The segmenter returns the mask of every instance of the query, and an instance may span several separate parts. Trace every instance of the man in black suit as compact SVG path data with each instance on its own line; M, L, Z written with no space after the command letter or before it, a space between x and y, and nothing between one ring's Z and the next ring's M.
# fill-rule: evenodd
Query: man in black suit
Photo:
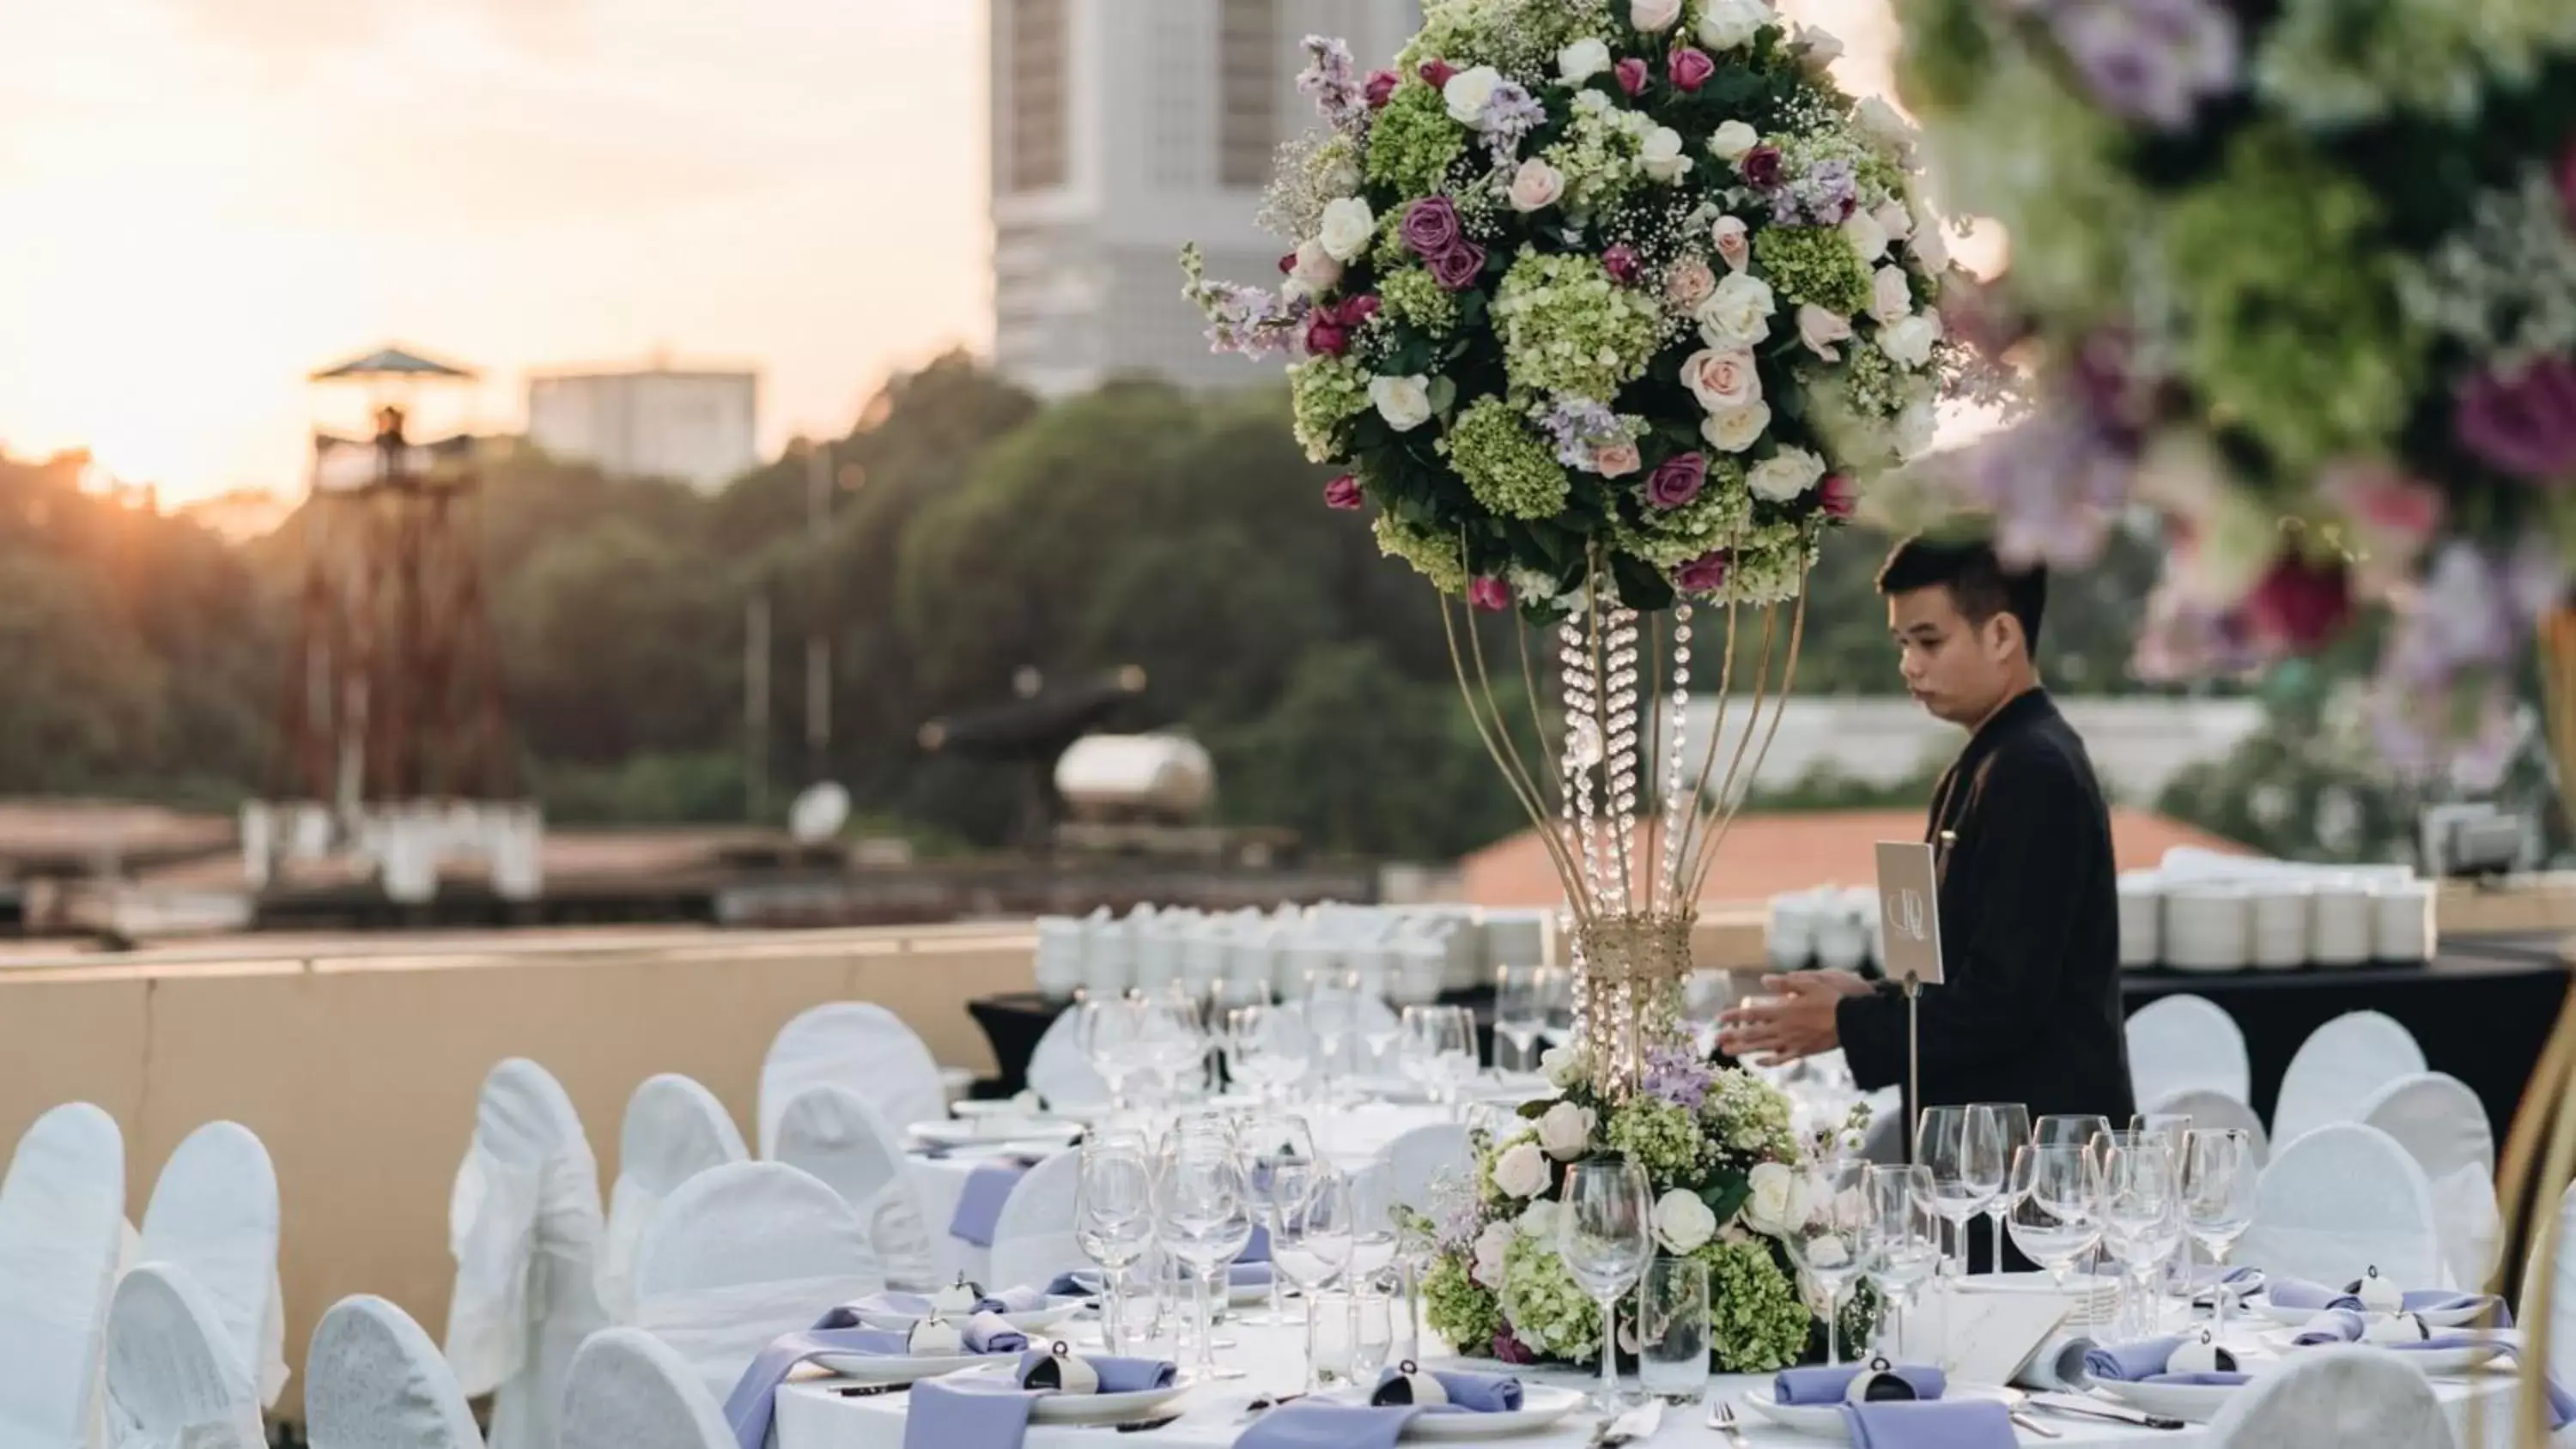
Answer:
M2033 1116L2092 1112L2124 1127L2134 1109L2125 1053L2114 860L2106 806L2084 746L2040 685L2032 657L2045 601L2045 573L2007 571L1988 545L1915 540L1898 545L1879 576L1908 692L1934 716L1970 730L1970 738L1936 789L1926 830L1939 867L1938 910L1945 984L1921 988L1919 1077L1924 1106L2022 1102ZM1720 1046L1733 1055L1784 1061L1841 1047L1861 1088L1876 1089L1906 1081L1907 1007L1897 987L1840 972L1814 971L1765 978L1770 996L1725 1012Z

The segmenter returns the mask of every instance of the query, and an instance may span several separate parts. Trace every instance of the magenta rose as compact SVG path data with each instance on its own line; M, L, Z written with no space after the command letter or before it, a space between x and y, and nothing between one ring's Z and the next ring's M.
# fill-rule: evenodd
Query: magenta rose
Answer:
M1613 245L1605 251L1602 258L1605 268L1616 281L1623 285L1634 284L1641 270L1641 261L1634 249L1624 243Z
M1703 594L1712 592L1723 586L1729 573L1729 552L1720 548L1682 565L1675 575L1676 586L1684 593Z
M1514 1365L1528 1365L1538 1362L1538 1356L1517 1338L1508 1328L1495 1333L1491 1346L1492 1357L1503 1363Z
M1355 329L1363 325L1381 310L1381 300L1376 294L1362 293L1346 299L1338 306L1337 319L1343 327Z
M1739 163L1740 171L1747 183L1758 188L1769 189L1777 187L1783 180L1785 164L1783 154L1777 147L1765 144L1755 146L1746 152Z
M1417 255L1427 260L1435 258L1457 245L1462 238L1461 222L1453 202L1444 195L1415 200L1406 207L1400 226L1400 234L1406 246Z
M1394 91L1402 80L1397 72L1387 69L1371 71L1365 80L1363 94L1370 109L1382 109L1388 104Z
M1847 519L1853 516L1859 499L1858 485L1847 475L1835 474L1825 477L1818 487L1817 494L1822 512L1836 519Z
M1649 84L1650 70L1644 59L1629 58L1618 61L1614 67L1614 76L1621 89L1632 98L1641 94Z
M2564 483L2576 478L2576 362L2562 356L2535 359L2518 371L2490 370L2472 379L2459 389L2454 420L2457 437L2468 451L2497 470L2541 483Z
M1429 258L1429 268L1438 284L1446 290L1453 292L1465 290L1475 283L1486 262L1486 250L1478 244L1462 240L1448 250Z
M1668 72L1675 87L1685 92L1697 92L1714 73L1715 63L1709 55L1693 47L1683 47L1672 54L1668 63Z
M1420 77L1435 90L1444 89L1447 83L1456 73L1456 69L1443 60L1433 59L1423 63L1418 70Z
M1320 310L1311 315L1306 336L1306 346L1311 354L1339 357L1347 351L1349 341L1347 329L1334 320L1331 314Z
M2240 608L2255 641L2298 654L2309 653L2339 634L2354 614L2347 569L2340 560L2320 565L2289 554L2277 559Z
M1292 251L1281 256L1278 261L1278 268L1282 275L1292 274L1298 261L1296 252Z
M1697 451L1675 456L1660 465L1649 475L1645 486L1647 499L1654 507L1670 509L1689 503L1699 495L1705 484L1707 468L1706 457Z
M1469 582L1468 599L1474 607L1488 611L1503 611L1512 608L1511 590L1501 579L1491 576L1480 576Z
M1352 474L1342 474L1330 480L1323 489L1323 500L1330 509L1349 511L1360 509L1364 503L1361 486Z

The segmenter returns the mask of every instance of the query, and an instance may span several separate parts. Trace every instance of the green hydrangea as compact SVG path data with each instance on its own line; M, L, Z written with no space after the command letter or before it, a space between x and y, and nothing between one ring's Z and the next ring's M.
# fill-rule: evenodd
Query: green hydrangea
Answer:
M1443 336L1456 326L1460 312L1456 296L1441 287L1427 269L1414 265L1380 275L1379 294L1387 316L1433 336Z
M1316 356L1289 367L1294 436L1311 462L1327 462L1343 454L1347 439L1345 424L1371 406L1368 393L1369 373L1356 359Z
M1505 369L1514 386L1536 392L1607 400L1644 373L1663 340L1665 323L1659 301L1649 293L1619 286L1597 259L1588 255L1543 255L1525 248L1503 277L1490 310L1505 352Z
M1691 1254L1708 1265L1710 1284L1710 1341L1718 1368L1729 1373L1768 1373L1796 1364L1806 1347L1816 1320L1764 1239L1748 1238L1730 1242L1721 1235Z
M1696 1181L1704 1165L1702 1128L1693 1110L1653 1098L1638 1096L1611 1112L1606 1137L1609 1148L1634 1158L1656 1183Z
M1609 0L1427 0L1422 31L1398 54L1398 69L1410 75L1427 59L1443 59L1460 68L1487 63L1510 75L1553 74L1555 52L1574 38L1616 34Z
M1767 138L1780 149L1791 175L1802 174L1823 161L1840 161L1850 165L1854 177L1859 208L1866 210L1905 193L1904 169L1884 150L1870 143L1839 114L1832 118L1832 127L1804 134Z
M1442 1338L1465 1353L1482 1353L1505 1326L1501 1304L1492 1292L1474 1282L1471 1276L1472 1261L1467 1254L1451 1252L1438 1256L1424 1277L1420 1286L1428 1323Z
M1646 179L1640 163L1644 139L1655 123L1643 112L1618 108L1600 91L1577 92L1562 138L1543 153L1543 158L1562 173L1565 181L1564 206L1572 214L1598 213L1615 205Z
M1372 528L1383 555L1402 559L1426 577L1443 595L1464 596L1469 582L1458 539L1425 531L1400 522L1392 514L1380 513Z
M1600 1307L1574 1282L1552 1242L1520 1234L1506 1250L1504 1258L1504 1283L1499 1301L1505 1318L1519 1340L1543 1355L1576 1360L1598 1354L1601 1342Z
M1702 598L1717 604L1767 605L1786 602L1800 596L1821 548L1822 524L1816 516L1801 524L1782 522L1763 527L1763 540L1735 552L1724 585Z
M1872 277L1853 246L1838 228L1772 225L1758 229L1753 238L1754 255L1762 274L1778 295L1792 304L1813 304L1847 317L1866 310L1872 298Z
M1571 482L1545 441L1500 397L1489 395L1467 406L1440 445L1475 499L1496 514L1518 518L1549 518L1564 509Z
M1873 341L1856 336L1845 348L1846 367L1843 381L1851 408L1866 417L1891 418L1902 409L1908 399L1904 379L1897 367Z
M1786 1094L1739 1067L1716 1073L1702 1103L1702 1113L1717 1131L1716 1142L1725 1151L1746 1162L1773 1160L1795 1163L1798 1153L1791 1102ZM1779 525L1771 537L1795 544L1796 528Z
M1719 548L1737 546L1751 537L1753 500L1745 484L1744 464L1732 456L1712 456L1702 491L1693 501L1671 511L1645 507L1641 524L1630 525L1623 516L1614 520L1613 537L1616 547L1667 572Z
M1392 188L1409 198L1429 196L1438 190L1451 164L1466 150L1467 132L1448 115L1442 95L1417 77L1408 77L1395 91L1372 125L1367 149L1366 174L1371 183Z
M2576 46L2576 15L2560 0L2377 0L2357 8L2350 0L2290 0L2265 35L2252 67L2257 92L2307 128L2328 129L2378 120L2401 111L2461 122L2475 115L2490 81L2515 90L2531 84L2545 51Z

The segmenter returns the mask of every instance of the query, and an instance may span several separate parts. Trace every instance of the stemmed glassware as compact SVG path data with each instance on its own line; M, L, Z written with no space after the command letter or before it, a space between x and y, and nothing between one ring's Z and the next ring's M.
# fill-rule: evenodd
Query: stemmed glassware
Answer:
M1354 1211L1348 1182L1325 1166L1310 1164L1282 1164L1274 1170L1270 1223L1273 1277L1283 1277L1299 1290L1305 1304L1305 1392L1317 1390L1315 1295L1342 1277L1353 1255Z
M1197 1345L1194 1375L1201 1379L1240 1377L1241 1369L1220 1369L1213 1359L1215 1280L1249 1242L1252 1226L1243 1169L1230 1141L1201 1135L1180 1145L1161 1176L1158 1211L1168 1252L1190 1271L1193 1282L1193 1327Z
M2192 1128L2192 1119L2188 1114L2170 1113L2133 1114L2129 1124L2129 1130L2162 1146L2173 1160L2178 1174L2182 1165L2185 1138ZM2168 1284L2187 1298L2190 1292L2191 1270L2188 1233L2178 1235L2175 1252L2168 1266Z
M1318 1165L1311 1132L1303 1117L1280 1115L1254 1116L1243 1125L1236 1138L1247 1162L1249 1191L1257 1221L1265 1225L1275 1220L1277 1207L1308 1189ZM1246 1323L1278 1325L1288 1320L1282 1304L1281 1274L1274 1265L1270 1278L1267 1311L1244 1317Z
M1133 996L1085 1000L1077 1028L1084 1053L1108 1091L1113 1111L1124 1112L1130 1107L1129 1082L1146 1068L1137 1046L1145 1032L1145 1013L1142 1002Z
M1358 973L1319 967L1305 972L1307 1024L1313 1041L1319 1099L1327 1105L1333 1100L1334 1086L1347 1061L1349 1045L1360 1028L1361 1008Z
M1313 1055L1313 1045L1302 1008L1293 1005L1257 1004L1236 1007L1229 1012L1226 1037L1230 1075L1251 1087L1257 1099L1265 1103L1274 1102L1305 1075Z
M2010 1202L2005 1220L2018 1251L2048 1271L2057 1290L2063 1294L2075 1263L2091 1253L2100 1240L2102 1179L2099 1159L2084 1145L2033 1142L2015 1149L2010 1177ZM2088 1290L2085 1295L2089 1323L2093 1294Z
M1474 1075L1478 1067L1475 1028L1472 1012L1460 1006L1412 1005L1403 1008L1401 1021L1402 1043L1398 1059L1403 1072L1422 1086L1436 1102L1454 1107L1461 1089Z
M1614 1416L1622 1409L1616 1371L1617 1303L1639 1280L1653 1252L1649 1182L1644 1168L1630 1159L1595 1158L1574 1163L1567 1169L1558 1219L1560 1257L1573 1281L1599 1306L1602 1331L1602 1374L1599 1409Z
M2033 1125L2031 1140L2035 1145L2089 1147L2098 1134L2110 1130L2107 1118L2097 1114L2053 1114L2041 1116Z
M2251 1225L2259 1174L2255 1166L2252 1137L2247 1131L2230 1129L2194 1129L2184 1135L2181 1187L2185 1227L2190 1239L2208 1252L2218 1271L2219 1281L2215 1286L2217 1332L2223 1336L2232 1292L2225 1281L2228 1253Z
M2000 1123L1990 1114L1982 1115L1965 1106L1926 1107L1918 1120L1914 1160L1931 1171L1934 1209L1951 1226L1957 1272L1965 1274L1968 1262L1966 1224L1986 1208L2003 1190L2009 1163Z
M1510 1071L1527 1072L1535 1070L1540 1039L1547 1028L1550 1003L1559 972L1556 968L1532 965L1498 967L1495 1028L1498 1042L1497 1067L1502 1067L1500 1045L1511 1047Z
M1125 1351L1125 1275L1153 1246L1155 1234L1154 1165L1142 1144L1119 1140L1090 1142L1082 1148L1076 1194L1075 1235L1083 1254L1101 1269L1104 1306L1102 1323L1104 1344L1112 1355Z
M1864 1183L1867 1223L1864 1275L1885 1303L1894 1305L1897 1323L1890 1357L1901 1353L1917 1288L1934 1273L1941 1256L1939 1220L1934 1212L1930 1170L1919 1165L1879 1165L1866 1167Z
M2017 1103L1980 1103L1969 1106L1972 1116L1981 1115L1992 1120L1994 1133L2003 1145L1998 1165L2000 1176L1995 1197L1989 1202L1986 1213L1990 1220L1992 1243L1991 1271L1999 1274L2004 1271L2004 1223L2013 1202L2009 1173L2012 1155L2018 1147L2031 1139L2032 1132L2029 1112L2025 1105Z
M1867 1164L1851 1161L1824 1161L1801 1168L1796 1197L1807 1207L1802 1220L1791 1223L1783 1241L1796 1265L1825 1291L1829 1364L1839 1366L1840 1335L1839 1311L1845 1287L1866 1269L1872 1211L1868 1191Z
M1141 1034L1133 1046L1160 1087L1161 1100L1168 1102L1201 1095L1205 1088L1209 1044L1199 1000L1178 988L1143 999Z
M2161 1141L2139 1134L2114 1133L2096 1141L2106 1143L2099 1152L2102 1188L2101 1220L2105 1246L2121 1264L2135 1301L2128 1305L2129 1329L2142 1337L2155 1331L2156 1276L2178 1246L2184 1228L2176 1163Z

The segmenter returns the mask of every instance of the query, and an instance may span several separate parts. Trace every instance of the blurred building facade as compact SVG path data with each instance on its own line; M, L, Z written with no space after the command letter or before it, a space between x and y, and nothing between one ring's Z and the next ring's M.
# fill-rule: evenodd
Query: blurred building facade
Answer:
M753 370L675 369L658 362L628 370L568 370L531 375L528 392L528 437L550 456L591 463L615 478L674 478L709 492L757 464L758 378Z
M996 362L1004 374L1046 396L1078 391L1115 375L1145 373L1190 385L1243 385L1269 375L1242 359L1209 354L1203 321L1182 296L1176 253L1185 240L1202 244L1212 276L1256 282L1276 279L1276 260L1289 244L1261 230L1254 220L1279 144L1320 123L1294 82L1309 33L1346 38L1362 72L1386 64L1421 23L1419 0L988 0Z

